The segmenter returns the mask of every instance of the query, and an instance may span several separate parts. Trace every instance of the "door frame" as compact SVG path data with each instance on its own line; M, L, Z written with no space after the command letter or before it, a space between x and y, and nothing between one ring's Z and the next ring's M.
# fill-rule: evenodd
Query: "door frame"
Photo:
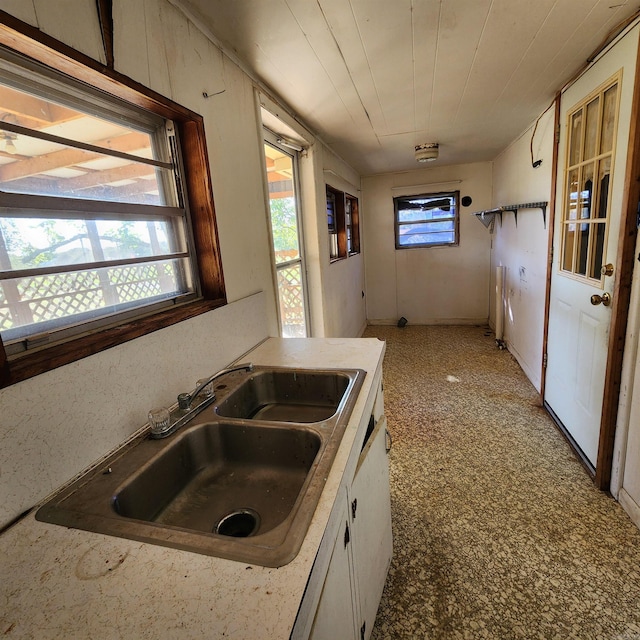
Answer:
M630 304L631 288L638 221L638 208L640 200L640 45L639 39L635 70L630 129L626 163L619 235L615 271L617 275L614 284L611 321L609 336L598 449L594 479L596 486L603 491L609 491L612 473L614 446L622 377L622 366ZM555 114L555 136L554 140L549 231L548 257L543 342L543 360L541 378L541 402L549 412L544 400L545 392L547 351L551 289L553 247L555 223L555 207L558 178L558 148L559 142L561 91L556 95ZM573 448L572 440L561 430ZM555 417L549 413L556 423Z

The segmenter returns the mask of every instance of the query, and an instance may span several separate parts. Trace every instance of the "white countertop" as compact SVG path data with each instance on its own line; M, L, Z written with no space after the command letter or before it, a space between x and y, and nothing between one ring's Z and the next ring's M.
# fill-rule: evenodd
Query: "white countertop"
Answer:
M292 562L280 568L268 568L37 522L32 512L0 537L0 634L7 638L76 638L109 639L214 638L287 640L291 633L310 573L346 469L355 463L358 453L353 446L357 436L366 426L365 412L370 412L376 391L373 380L380 374L385 345L376 339L279 339L271 338L243 358L255 364L312 368L360 368L368 372L300 552Z

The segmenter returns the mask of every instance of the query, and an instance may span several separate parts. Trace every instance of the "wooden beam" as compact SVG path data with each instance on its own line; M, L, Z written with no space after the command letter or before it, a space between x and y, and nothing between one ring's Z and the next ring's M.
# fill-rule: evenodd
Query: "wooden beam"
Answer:
M27 94L6 86L0 86L0 119L4 119L4 115L8 113L16 117L18 124L36 129L83 117L82 113Z
M45 171L69 167L100 158L100 154L80 149L66 148L64 150L20 160L0 167L0 183L16 180L39 174ZM112 137L94 142L95 145L123 152L129 152L146 147L149 143L148 135L141 133L130 133L122 136Z
M150 187L157 187L154 168L148 165L138 164L130 164L123 166L105 170L94 170L90 171L84 175L63 180L63 186L66 190L71 191L86 189L101 185L105 185L122 180L129 179L135 180L147 176L153 176L154 180L144 180L148 191Z

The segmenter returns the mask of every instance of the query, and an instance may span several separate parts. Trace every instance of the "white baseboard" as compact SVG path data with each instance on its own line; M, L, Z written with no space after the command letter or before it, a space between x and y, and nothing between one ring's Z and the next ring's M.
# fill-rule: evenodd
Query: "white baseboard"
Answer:
M636 526L640 529L640 507L624 488L621 488L618 496L618 500L620 504L627 513Z

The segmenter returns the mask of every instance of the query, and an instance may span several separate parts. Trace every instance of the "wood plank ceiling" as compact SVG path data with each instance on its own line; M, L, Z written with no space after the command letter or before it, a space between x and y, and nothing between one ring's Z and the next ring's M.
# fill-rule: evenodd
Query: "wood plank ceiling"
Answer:
M615 27L638 11L637 0L174 0L174 5L202 20L212 34L337 152L363 175L415 169L414 145L430 142L440 143L439 165L492 160L549 106L555 94L585 63Z

